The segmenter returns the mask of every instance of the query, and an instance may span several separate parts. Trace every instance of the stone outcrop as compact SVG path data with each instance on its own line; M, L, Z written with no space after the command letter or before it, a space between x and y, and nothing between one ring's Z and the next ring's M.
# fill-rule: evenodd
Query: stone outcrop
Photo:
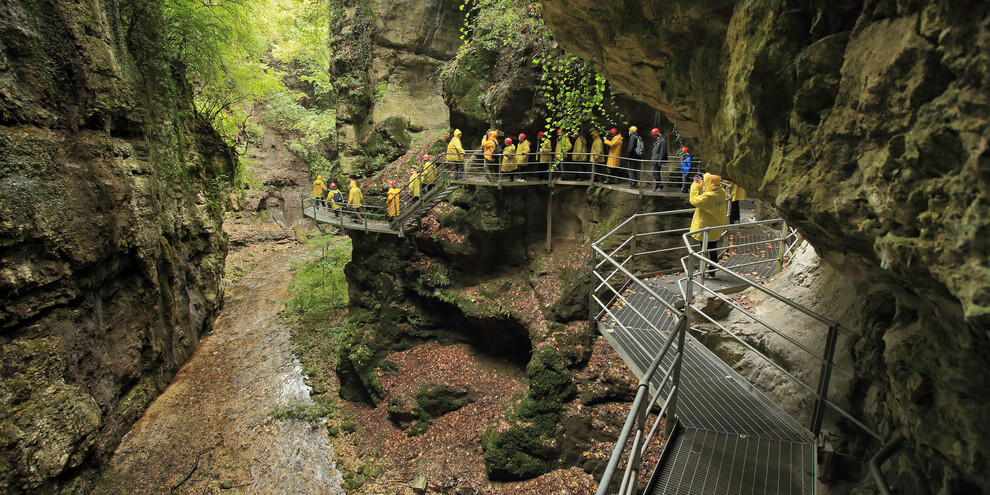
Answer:
M954 493L990 489L990 464L983 446L990 440L990 427L982 420L990 343L990 282L987 127L990 59L990 9L985 2L831 2L827 1L595 2L588 0L543 0L547 21L561 45L599 66L615 88L664 112L684 136L698 141L702 158L775 207L811 242L826 261L852 279L884 288L867 301L876 312L856 350L857 373L876 407L865 412L884 435L904 432L909 447L893 461L892 483L906 493Z
M227 243L219 225L222 206L217 176L233 176L233 156L208 125L192 116L190 91L182 84L181 68L170 66L163 57L162 14L154 1L135 11L114 1L14 0L0 8L0 232L0 492L84 492L91 475L197 346L200 335L210 328L221 300L221 275Z

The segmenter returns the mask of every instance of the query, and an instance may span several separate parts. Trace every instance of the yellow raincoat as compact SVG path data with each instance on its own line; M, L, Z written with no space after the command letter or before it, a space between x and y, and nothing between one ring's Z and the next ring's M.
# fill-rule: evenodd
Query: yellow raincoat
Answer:
M620 158L622 150L622 145L623 139L621 134L617 134L611 139L605 139L603 144L610 146L608 156L607 167L616 167L620 166Z
M696 207L691 225L691 231L724 225L726 220L726 207L727 193L721 186L721 176L705 173L703 182L694 182L691 186L689 200L692 205ZM708 232L708 241L718 241L725 229L714 229ZM700 241L704 239L704 233L698 233L693 235L695 239Z
M503 155L501 168L502 172L511 172L516 170L518 166L514 154L516 151L516 147L513 143L505 146L503 150Z
M314 181L313 186L313 191L312 196L315 198L323 199L326 188L326 184L322 181L322 176L318 176L316 180Z
M604 161L604 157L602 156L603 150L603 145L601 140L597 131L592 131L591 136L591 143L589 151L592 155L590 157L590 161L594 163L601 163Z
M544 137L540 149L541 154L539 158L541 162L548 163L551 159L552 145L550 137Z
M579 135L575 140L573 144L571 160L575 162L579 162L588 161L588 156L584 154L587 153L587 146L585 138L583 135Z
M517 154L515 158L516 163L520 166L525 166L528 162L530 150L530 142L526 139L519 143L516 149Z
M363 194L361 190L358 186L355 180L351 180L350 185L348 201L348 207L353 210L359 209L363 204Z
M464 158L464 149L461 143L460 137L462 133L458 128L454 132L454 136L449 143L446 152L446 161L451 162L463 162Z
M433 184L436 178L436 168L435 163L428 160L423 164L423 170L420 175L421 175L422 184L427 185Z
M410 176L409 183L409 188L413 197L419 197L421 194L421 184L420 175L417 171L413 171Z
M489 131L487 135L482 140L482 147L484 154L486 160L490 161L494 161L492 154L497 147L497 143L496 139L497 135L496 131Z
M387 194L387 214L391 217L397 217L399 214L399 195L400 189L393 187L389 187Z

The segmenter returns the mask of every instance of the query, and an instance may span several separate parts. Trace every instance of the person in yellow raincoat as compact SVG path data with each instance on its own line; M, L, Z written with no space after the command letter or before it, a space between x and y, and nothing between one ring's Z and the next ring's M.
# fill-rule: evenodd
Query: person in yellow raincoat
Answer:
M601 165L604 161L602 140L597 129L594 129L590 131L591 137L590 145L589 149L591 166L593 169L595 174L599 181L604 182L607 177L607 170L603 167Z
M609 146L607 165L609 172L609 176L605 183L614 184L618 183L618 178L620 173L619 169L621 161L620 157L622 152L622 146L623 140L622 135L618 133L617 129L613 128L609 131L611 137L604 140L604 144Z
M335 216L339 218L341 205L343 202L343 197L341 192L337 188L335 183L331 183L327 191L326 200L329 204Z
M558 139L555 149L555 173L553 174L555 179L562 179L565 173L573 168L571 165L565 165L565 161L570 157L571 143L569 137L564 134L562 129L558 129L557 132Z
M322 180L322 176L318 175L316 179L313 184L313 189L312 196L314 199L314 203L316 207L322 207L323 200L325 193L326 188L325 184Z
M356 181L357 180L350 180L348 202L348 208L354 215L357 220L363 222L364 220L360 212L363 204L363 194Z
M410 194L414 200L419 200L421 193L421 184L420 175L415 168L412 168L408 171L410 172L409 185Z
M691 186L689 200L692 205L696 207L692 220L691 227L692 231L710 227L715 227L725 225L725 209L727 198L727 193L721 185L721 177L715 174L705 173L703 177L696 178ZM706 250L706 257L713 261L718 261L717 245L725 229L714 229L707 232L707 245L702 247ZM697 240L703 242L705 238L704 232L691 235ZM709 266L705 274L709 277L715 277L715 269Z
M490 130L482 140L482 148L486 165L486 170L493 175L497 174L498 160L492 155L497 147L497 131Z
M394 181L388 181L387 202L387 215L393 219L399 215L399 189L395 187Z
M424 163L422 167L421 177L422 183L427 191L431 190L434 184L436 177L436 164L430 161L430 156L428 155L423 155L422 159Z
M464 149L461 143L461 137L462 133L459 129L455 129L452 137L447 146L445 161L448 162L452 162L454 166L454 171L453 176L455 180L460 180L463 175L464 169Z
M526 165L528 164L530 149L530 143L524 133L520 133L518 137L519 139L519 143L516 149L515 161L519 169L515 174L520 175L521 180L526 180L525 172L527 171Z
M512 138L505 138L505 146L503 150L503 155L501 169L503 174L508 175L508 181L510 182L514 181L514 172L517 168L517 164L515 156L516 148L511 139Z
M740 219L740 206L739 202L747 199L747 195L745 189L744 189L736 183L727 180L723 181L730 187L731 194L731 198L729 218L729 223L732 224L738 223Z
M571 135L572 145L572 151L571 160L573 163L573 169L576 174L576 180L586 180L591 177L586 165L588 160L587 151L587 143L585 138L578 130L574 130Z
M538 141L540 141L539 149L540 153L539 160L539 164L536 168L535 178L538 180L544 179L552 158L552 146L551 139L545 135L543 131L537 133Z

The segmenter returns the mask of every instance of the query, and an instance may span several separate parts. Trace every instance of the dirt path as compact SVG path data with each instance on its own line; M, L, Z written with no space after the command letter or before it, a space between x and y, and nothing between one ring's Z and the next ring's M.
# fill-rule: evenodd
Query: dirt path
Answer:
M213 330L163 394L152 405L123 440L111 462L102 493L167 493L184 479L199 458L198 466L174 493L213 493L229 487L223 493L302 493L344 494L326 429L302 421L271 419L270 414L276 406L312 403L301 373L301 366L290 350L289 332L277 316L287 295L290 260L305 258L306 246L293 246L259 254L258 263L226 291L225 304Z

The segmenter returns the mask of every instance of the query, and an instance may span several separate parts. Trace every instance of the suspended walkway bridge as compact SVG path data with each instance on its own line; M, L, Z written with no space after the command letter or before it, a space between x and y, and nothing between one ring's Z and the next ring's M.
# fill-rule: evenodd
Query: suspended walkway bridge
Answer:
M420 197L412 195L416 187L407 180L398 188L398 215L390 214L388 205L364 205L357 211L339 203L335 209L328 201L303 195L301 199L303 214L320 223L330 224L344 229L397 235L401 237L418 229L420 219L459 186L494 187L498 188L541 187L552 189L559 187L572 186L607 189L642 196L663 196L687 198L688 194L682 190L694 176L705 173L700 160L694 160L692 170L688 174L681 173L681 159L658 162L623 158L623 166L609 168L602 163L591 163L592 157L603 160L605 156L586 153L566 155L568 159L551 163L538 161L541 155L537 153L528 154L526 162L513 172L503 172L500 166L485 163L480 150L465 151L468 158L463 165L467 170L456 170L460 164L445 160L447 155L439 155L422 168L434 170L434 179L428 184L421 173ZM635 176L634 186L630 186L630 175ZM553 221L548 215L548 223Z
M857 333L766 288L762 283L781 270L799 241L797 233L778 218L690 231L691 209L635 214L592 245L595 257L594 284L589 297L591 315L598 330L640 380L637 392L596 494L722 494L813 495L819 493L834 457L828 432L824 430L825 419L841 420L886 443L868 463L879 492L890 494L878 465L903 441L898 435L886 440L870 426L828 398L829 384L834 372L850 375L834 363L835 349L846 339L858 339ZM663 161L654 175L654 162L623 159L624 167L608 168L585 161L558 162L549 172L531 164L512 174L486 167L476 150L464 170L455 170L455 164L440 159L432 163L437 176L417 199L406 183L397 196L399 215L389 215L386 206L365 206L359 211L333 208L324 201L302 197L304 214L318 221L349 229L403 236L418 229L420 219L460 185L503 188L579 186L610 189L643 196L688 197L681 190L693 176L705 171L698 162L687 175L681 172L680 160ZM796 420L699 341L698 321L718 328L803 389L814 404L806 425ZM789 344L820 368L816 382L806 384L788 368L696 306L699 297L715 298ZM809 347L745 308L732 294L747 289L758 291L802 313L821 326L821 342ZM661 448L660 460L646 474L643 459L648 448ZM725 231L714 252L702 248L716 231ZM741 218L755 217L744 210Z

